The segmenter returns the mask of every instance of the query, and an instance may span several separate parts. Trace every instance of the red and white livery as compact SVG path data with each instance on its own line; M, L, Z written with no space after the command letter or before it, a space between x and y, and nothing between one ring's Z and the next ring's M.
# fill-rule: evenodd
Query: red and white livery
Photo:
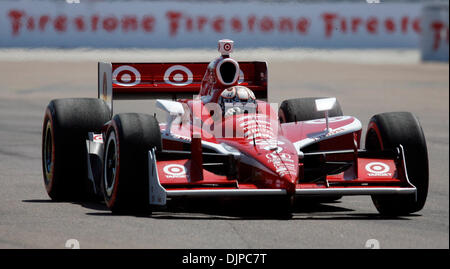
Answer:
M425 140L417 119L411 113L401 112L379 114L373 117L366 132L365 149L361 148L362 124L357 118L343 114L336 98L318 97L285 100L280 106L266 102L268 87L266 62L238 62L230 57L234 45L232 40L220 40L217 48L221 55L209 63L178 62L174 63L99 63L99 87L96 108L87 108L99 122L89 130L83 140L86 144L86 174L96 193L102 195L111 211L119 211L165 205L168 199L176 197L275 196L287 201L282 212L288 212L297 197L338 198L345 195L371 195L378 210L384 214L407 214L420 210L425 202L428 183L428 163ZM63 108L51 103L44 123L43 142L43 158L44 180L50 196L59 197L52 185L64 186L63 178L58 178L62 155L54 156L63 150L57 136L54 113ZM156 99L156 106L166 113L165 123L159 123L153 115L130 113L114 115L112 102L119 99L149 99ZM422 150L419 154L411 143L411 139ZM420 165L426 173L416 170Z

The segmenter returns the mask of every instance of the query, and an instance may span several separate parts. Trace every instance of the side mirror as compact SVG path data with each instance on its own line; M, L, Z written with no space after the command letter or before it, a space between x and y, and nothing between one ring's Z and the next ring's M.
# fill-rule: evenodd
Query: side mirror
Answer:
M326 111L331 110L334 106L336 102L336 98L334 97L330 98L318 99L315 100L316 108L317 111Z
M317 99L315 100L316 108L317 111L324 111L325 113L326 127L325 132L327 133L330 131L328 117L328 111L331 110L334 106L336 102L336 98L334 97L330 98Z

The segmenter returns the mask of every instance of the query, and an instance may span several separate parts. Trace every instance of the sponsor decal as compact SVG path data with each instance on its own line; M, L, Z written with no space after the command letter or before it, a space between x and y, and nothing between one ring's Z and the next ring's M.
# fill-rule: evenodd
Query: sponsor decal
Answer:
M248 139L253 139L253 137L257 138L258 137L266 137L271 138L275 137L274 133L271 130L259 128L257 127L258 129L254 128L256 129L245 130L244 137Z
M254 144L258 146L260 147L258 148L263 148L263 149L267 147L275 148L279 146L277 145L281 145L286 144L282 141L279 141L275 139L271 138L269 139L255 139L253 143L253 141L251 141L248 143L252 145Z
M390 168L387 164L380 162L369 162L365 167L366 171L368 172L368 176L384 176L382 177L392 176L392 173L389 173L390 169Z
M134 86L140 83L141 81L141 75L139 71L135 68L126 64L115 69L113 73L113 83L122 86L128 86L126 87Z
M274 140L276 145L277 140L273 138L276 137L272 123L268 120L267 116L259 117L260 115L252 116L250 119L247 115L238 119L239 124L243 129L244 133L244 137L251 141L253 145L253 139L260 138L265 138L269 140ZM258 143L263 140L258 139ZM260 144L256 143L254 144Z
M290 154L282 152L285 148L278 146L274 147L269 145L269 146L264 147L265 150L272 151L271 153L266 154L266 157L269 163L272 163L275 169L276 173L277 173L282 177L288 174L295 176L297 175L297 171L295 165L295 163Z
M103 138L101 134L94 134L93 136L93 140L94 142L98 142L102 143L103 142Z
M184 166L183 165L175 164L169 164L171 165L166 165L163 169L163 170L165 173L167 178L181 178L186 176L186 170Z
M269 163L274 163L272 164L276 166L287 165L293 165L294 161L292 158L293 157L289 154L283 153L280 154L270 153L265 155Z
M336 47L344 47L350 45L361 47L373 47L378 44L384 47L417 47L417 38L421 33L427 31L432 33L433 51L448 43L448 20L434 18L426 26L420 15L421 6L411 3L406 9L401 5L378 5L381 11L374 13L363 5L356 4L349 8L342 10L335 4L321 4L319 9L314 4L305 8L296 4L281 5L275 8L269 3L259 3L251 8L239 8L239 3L231 4L233 12L222 13L223 6L219 3L199 3L191 5L187 8L180 7L179 3L164 3L152 9L152 3L130 3L129 8L123 9L119 0L106 6L99 1L64 0L68 3L78 3L75 9L62 8L57 1L42 1L30 4L25 1L9 1L3 9L0 18L1 36L13 37L4 41L4 46L61 46L75 47L88 42L88 45L102 47L109 46L114 47L126 40L130 47L148 47L149 43L153 46L166 47L171 44L187 47L204 47L205 40L213 41L214 36L230 35L236 39L250 35L255 36L261 45L297 44L299 38L304 37L305 45ZM247 47L253 47L256 39L251 39L241 42ZM283 35L282 41L275 42L273 37ZM374 3L381 0L365 0ZM35 36L41 37L37 42ZM14 39L20 36L24 39ZM378 43L373 45L372 40Z
M184 66L180 65L174 65L167 69L164 74L164 81L168 84L170 84L176 86L185 86L191 84L193 80L193 74L191 70Z
M345 128L339 127L341 128L334 129L328 132L312 138L314 141L318 141L324 138L332 136L338 133L342 132L346 130Z
M85 32L91 33L100 32L115 33L122 32L131 33L138 32L143 33L156 33L158 29L162 29L172 37L189 34L200 33L206 31L219 34L227 30L242 34L255 33L269 34L274 33L312 35L310 31L313 24L321 24L319 30L322 36L329 38L335 35L366 33L373 35L383 32L392 34L396 33L406 35L410 33L417 34L421 33L420 18L415 11L408 11L409 15L393 17L377 16L368 16L364 13L359 16L350 16L344 12L324 12L317 14L317 18L313 19L304 16L296 17L289 14L282 16L256 16L247 12L239 16L215 17L200 13L192 15L189 11L183 12L171 9L167 4L166 12L161 16L154 14L141 15L136 12L121 14L94 13L90 14L53 14L29 12L19 8L12 8L6 11L10 31L13 36L38 30L44 32L54 31L64 33L75 30L81 34ZM219 5L209 5L211 9L220 8ZM69 2L78 0L65 0Z
M230 43L225 43L223 47L225 51L230 51L232 46L231 45Z

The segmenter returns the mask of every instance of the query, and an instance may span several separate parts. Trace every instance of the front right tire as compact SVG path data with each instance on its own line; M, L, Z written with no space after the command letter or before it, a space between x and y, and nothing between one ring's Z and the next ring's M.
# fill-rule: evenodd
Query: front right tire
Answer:
M391 215L395 216L402 215L407 215L421 210L424 206L427 198L429 179L429 169L427 147L425 137L421 126L417 118L411 112L392 112L374 115L370 120L366 136L365 147L368 151L375 150L392 149L401 145L403 146L408 177L410 181L417 189L417 198L414 194L410 195L386 195L372 196L373 203L379 212L384 215Z

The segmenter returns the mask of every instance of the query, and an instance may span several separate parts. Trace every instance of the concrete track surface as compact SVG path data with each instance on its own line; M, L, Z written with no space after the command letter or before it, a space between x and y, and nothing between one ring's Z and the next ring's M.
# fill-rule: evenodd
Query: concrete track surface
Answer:
M430 188L427 203L422 211L407 217L385 218L379 216L369 196L345 197L338 202L317 204L299 204L291 220L276 219L264 214L263 204L257 204L247 201L184 201L146 217L112 215L101 202L52 202L46 194L42 178L41 157L41 128L44 110L50 100L56 98L97 96L97 71L96 58L91 61L0 61L0 248L64 248L67 239L77 239L81 248L293 248L364 248L368 239L378 239L381 248L449 248L449 65L436 63L386 64L339 63L309 60L279 61L273 59L269 61L269 101L279 103L284 99L312 96L334 96L338 98L346 115L356 116L363 124L363 136L370 117L377 113L392 111L412 111L420 119L427 140L430 166ZM154 114L154 101L121 101L116 103L115 112L146 112ZM163 120L162 114L158 112L158 119Z

